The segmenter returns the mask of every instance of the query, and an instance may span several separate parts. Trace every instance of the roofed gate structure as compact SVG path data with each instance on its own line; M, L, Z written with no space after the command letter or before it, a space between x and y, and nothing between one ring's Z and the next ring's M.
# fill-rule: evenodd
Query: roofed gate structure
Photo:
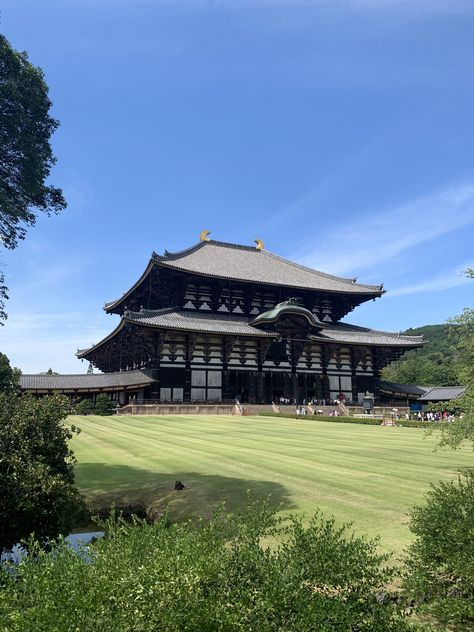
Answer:
M77 356L88 360L105 373L145 369L154 381L146 387L145 398L167 402L221 402L270 403L282 397L298 402L312 398L335 399L342 393L347 401L357 402L368 392L378 398L380 370L407 350L421 346L423 338L377 331L343 323L341 319L362 303L381 296L384 287L357 283L355 279L337 277L308 268L268 252L259 239L255 247L209 240L205 230L197 244L178 253L153 254L143 274L122 297L105 305L105 311L120 316L118 326L99 343L88 349L78 351Z

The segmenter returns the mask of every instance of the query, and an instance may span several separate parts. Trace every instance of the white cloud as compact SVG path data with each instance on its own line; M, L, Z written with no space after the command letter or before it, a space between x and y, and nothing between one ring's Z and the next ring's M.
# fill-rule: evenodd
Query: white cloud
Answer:
M85 310L78 312L44 312L40 313L30 312L10 313L7 322L0 332L0 350L9 357L12 365L17 366L25 373L34 373L45 371L51 367L54 371L66 373L77 373L86 372L87 364L81 362L75 357L75 353L78 348L87 348L105 337L117 325L118 319L106 322L106 316L101 314L89 315Z
M408 295L442 291L470 283L474 289L473 281L466 277L463 273L468 267L472 267L472 262L461 265L450 271L436 276L415 285L403 286L390 291L387 295L389 297L394 297Z
M327 269L329 261L331 272L337 274L352 274L356 271L371 269L382 262L387 262L394 259L403 252L433 240L456 230L474 223L474 185L470 184L451 188L429 195L420 197L404 205L369 216L358 216L357 220L345 225L332 226L323 234L319 234L314 251L299 259L303 264L319 269Z

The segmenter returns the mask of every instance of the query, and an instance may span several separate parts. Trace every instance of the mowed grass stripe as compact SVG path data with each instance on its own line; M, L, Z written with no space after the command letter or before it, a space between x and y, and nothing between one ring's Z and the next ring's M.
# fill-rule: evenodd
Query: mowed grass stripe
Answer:
M339 469L342 477L346 477L347 469L352 471L361 476L367 480L369 473L366 471L357 473L353 466L360 457L360 453L356 458L344 459L345 467L339 466L333 463L332 468L335 475ZM205 442L201 439L199 440L195 439L190 441L198 446L194 451L192 446L188 446L189 450L193 452L197 451L205 456L214 454L216 445L213 441L211 449L207 444L210 442ZM256 451L254 447L248 444L240 448L240 451L249 453L247 458L241 460L251 467L255 459L255 454L251 453ZM177 441L168 440L168 446L173 443L175 448L164 451L173 454L178 450L180 450L189 442L181 436ZM294 456L293 461L295 479L300 477L298 464L306 468L308 463L300 458ZM317 460L320 467L330 464L331 460L327 458L327 454L320 453ZM384 477L388 476L386 465L381 463L375 470L378 476ZM232 455L237 451L235 444L230 448L221 450L221 455L223 458L226 452ZM411 486L413 478L410 469L406 468L410 475L404 476L398 476L398 478L406 478L406 484ZM130 444L127 438L126 449L130 450ZM270 468L278 473L281 467L274 468ZM146 440L142 443L147 447ZM109 439L110 431L107 435L107 440ZM278 455L275 461L279 462ZM267 459L266 470L269 464ZM257 452L265 452L258 449ZM375 468L372 467L372 473ZM267 451L269 447L267 444Z
M162 451L162 453L175 454L177 450L180 451L185 445L190 443L195 445L188 445L188 452L198 453L198 455L204 457L202 460L206 461L206 456L210 456L215 453L215 445L214 441L210 447L209 442L197 439L185 440L181 437L178 441L172 441L168 440L168 449L171 444L175 444L173 448ZM345 466L339 466L332 463L332 471L334 482L338 479L338 472L343 481L342 485L351 488L350 479L347 478L347 469L353 472L358 476L366 479L366 484L370 484L369 477L370 473L366 471L362 472L357 472L354 467L360 455L356 458L344 459ZM228 455L233 456L236 451L246 452L241 459L251 470L255 459L255 447L247 445L237 449L234 444L231 448L221 450L221 459ZM299 457L293 457L293 478L297 479L301 479L300 470L302 467L304 473L308 465L314 465ZM376 471L378 476L382 479L389 477L385 464L380 464ZM320 469L331 462L325 454L319 454L317 460ZM281 470L280 461L277 454L275 461L278 467L271 467L271 471L278 474ZM401 482L400 478L406 478L405 484L412 486L412 474L405 477L398 475L399 485ZM372 482L376 488L378 485L377 481ZM129 449L129 443L127 439L126 449ZM267 458L266 469L268 470L269 463ZM259 450L256 452L265 452ZM147 442L144 441L145 447Z
M147 500L159 502L164 495L171 501L170 510L178 518L206 513L224 499L231 509L245 502L247 488L251 489L257 498L271 494L275 503L281 502L284 508L312 514L318 505L327 513L334 514L339 522L353 520L359 528L372 536L380 533L384 547L399 551L409 540L406 513L415 504L421 502L430 482L451 476L457 469L472 466L474 459L470 450L432 452L438 438L425 436L424 430L365 426L304 420L241 417L167 416L73 417L83 432L72 441L78 458L77 480L82 490L91 498L106 493L117 501L147 492ZM180 494L173 491L173 481L182 476L187 488Z

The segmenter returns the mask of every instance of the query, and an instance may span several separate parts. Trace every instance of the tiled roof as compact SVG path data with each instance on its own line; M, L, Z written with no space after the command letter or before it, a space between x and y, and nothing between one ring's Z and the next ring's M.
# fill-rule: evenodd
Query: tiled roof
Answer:
M248 319L240 316L200 312L198 313L180 311L174 308L160 310L141 310L141 312L125 312L124 317L126 321L142 325L156 327L161 329L180 330L195 332L264 337L276 337L275 333L265 332L248 324Z
M381 379L380 384L381 391L383 390L398 394L406 395L421 396L426 393L430 388L417 385L405 384L394 383L382 380Z
M381 285L367 285L356 283L354 279L338 277L309 268L283 258L266 250L261 250L251 247L210 240L201 242L190 248L177 253L153 254L153 259L161 266L206 276L252 282L341 293L380 295L384 292Z
M208 333L265 337L276 337L277 334L250 325L247 318L231 315L200 312L180 311L175 307L161 310L142 310L138 312L126 312L124 316L126 321L146 326L153 326L163 329L192 331ZM368 345L382 345L394 347L417 347L423 344L423 336L408 336L395 333L379 331L343 323L320 323L324 327L321 332L312 336L313 339L321 341Z
M80 358L87 357L89 353L115 337L127 324L155 328L164 330L227 335L247 336L263 338L278 338L278 333L263 330L249 324L248 318L227 314L186 311L181 311L177 308L167 308L159 310L147 310L143 309L139 312L126 311L118 326L103 340L89 349L78 350L76 355ZM309 338L319 342L398 347L403 349L420 347L423 343L423 336L410 336L378 331L342 323L321 323L323 330Z
M315 339L325 339L336 342L360 345L378 345L394 347L420 347L423 343L423 336L410 336L370 329L344 323L324 323L324 328L318 335L312 336Z
M461 397L464 393L467 387L459 386L450 386L448 387L433 387L428 389L422 396L418 398L421 401L447 401Z
M80 389L91 390L117 388L122 388L145 385L155 382L150 373L145 370L132 370L134 371L108 373L104 374L71 374L55 375L33 374L22 374L20 378L20 389L25 390L76 390Z

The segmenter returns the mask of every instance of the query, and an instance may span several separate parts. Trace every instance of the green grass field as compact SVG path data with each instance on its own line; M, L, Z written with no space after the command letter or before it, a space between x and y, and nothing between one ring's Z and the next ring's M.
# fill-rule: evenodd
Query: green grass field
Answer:
M309 516L319 506L327 516L334 515L338 522L352 521L357 530L372 536L380 535L382 548L398 555L410 540L406 514L414 504L421 503L430 483L454 475L458 469L474 466L474 452L467 447L457 451L434 449L438 439L419 429L362 426L316 421L258 417L146 416L76 417L70 419L83 430L72 442L78 461L76 468L76 483L94 506L139 501L158 507L167 505L174 520L209 512L223 500L231 510L246 503L247 490L251 490L252 498L271 498L271 503L287 511L302 512ZM183 480L186 490L174 492L174 480Z

